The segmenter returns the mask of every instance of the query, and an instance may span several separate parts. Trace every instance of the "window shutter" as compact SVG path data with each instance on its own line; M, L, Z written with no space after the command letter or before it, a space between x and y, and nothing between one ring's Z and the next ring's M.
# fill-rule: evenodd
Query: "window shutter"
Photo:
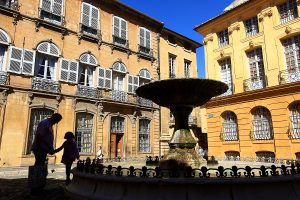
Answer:
M69 79L68 81L73 83L77 83L78 79L78 71L79 63L75 61L69 61Z
M91 8L91 27L94 29L98 30L99 18L99 12L98 8L94 7L93 5Z
M12 72L21 73L22 61L22 57L23 51L22 49L11 46L10 51L10 58L9 67L8 71Z
M23 52L23 68L22 73L25 74L29 75L33 75L34 71L35 57L35 51L28 50L24 49Z
M98 73L98 87L103 88L105 88L105 69L100 67L97 69L99 70Z
M140 33L139 31L140 39L140 46L145 46L145 30L142 28L140 28Z
M68 77L69 65L69 61L65 59L61 59L60 70L60 80L63 81L68 81Z
M127 39L127 22L125 20L121 20L121 38L125 40Z
M150 46L151 42L150 44L151 37L149 29L148 31L147 29L145 33L147 34L145 34L146 40L146 45L145 46L150 49Z
M51 0L42 0L41 5L42 10L43 10L50 13L51 11Z
M61 16L63 16L63 0L53 0L53 11L52 11L54 15Z
M112 70L108 69L106 69L105 72L105 88L111 89L112 87Z
M116 36L120 37L120 19L119 18L115 16L113 19L113 35Z
M128 75L128 92L131 93L135 93L135 90L138 88L139 84L139 78L138 76Z
M84 2L82 4L81 22L82 24L88 27L90 26L90 5Z

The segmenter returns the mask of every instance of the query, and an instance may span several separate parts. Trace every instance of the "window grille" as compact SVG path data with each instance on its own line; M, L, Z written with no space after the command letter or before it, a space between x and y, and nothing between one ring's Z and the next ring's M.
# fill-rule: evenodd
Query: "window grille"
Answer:
M223 140L226 141L237 141L238 139L237 119L235 114L232 112L225 112L223 118L224 119L223 124Z
M150 72L146 69L142 69L141 71L140 69L139 75L140 77L146 79L151 80L151 76Z
M92 145L93 125L93 115L89 113L77 113L76 118L76 140L79 152L82 153L92 153Z
M297 4L297 0L287 0L286 3L279 5L278 8L280 16L280 20L282 24L292 20L298 17L298 11Z
M125 125L124 118L120 117L112 117L111 120L111 133L117 133L121 134L125 133L124 129Z
M231 65L231 61L229 57L228 59L226 59L219 61L219 64L221 68L221 81L227 84L228 85L228 89L226 93L223 95L229 95L233 94L232 87L232 82Z
M283 41L283 43L285 54L286 64L288 75L288 82L293 82L300 81L300 35L293 37L287 39Z
M95 35L99 34L98 33L99 25L99 9L96 7L90 4L84 2L82 3L81 18L81 31L86 34Z
M143 119L139 120L139 151L145 153L151 152L150 151L150 121L148 120Z
M41 0L40 5L40 18L53 23L60 24L62 23L63 19L62 20L63 16L64 0Z
M256 152L257 161L260 162L274 162L275 160L275 153L273 152L266 152L262 151L264 152Z
M169 78L176 78L176 73L175 75L176 67L176 56L172 55L169 55Z
M218 35L219 47L223 47L229 44L228 29L224 30L218 33Z
M251 80L251 88L252 90L256 89L260 89L265 87L266 85L265 80L265 76L263 60L262 50L261 48L257 48L247 53L247 54L249 60L249 64Z
M124 46L127 46L127 25L127 21L119 17L115 16L113 18L113 43L116 44Z
M292 139L300 139L300 103L297 103L293 105L290 110L290 116L291 124L292 132L291 130L292 134L291 135Z
M190 71L191 61L185 60L184 61L184 77L186 78L190 78Z
M233 160L234 161L235 160L239 160L240 156L240 152L236 151L227 151L226 153L225 151L225 156L227 160Z
M31 152L32 143L33 143L36 131L39 123L43 120L50 117L54 112L53 111L48 109L43 109L39 108L37 109L32 109L30 119L29 131L28 135L27 144L26 154L30 154Z
M249 37L255 35L259 32L258 21L257 17L256 16L252 18L245 21L246 36Z
M272 140L273 138L273 134L271 122L271 117L270 113L267 109L260 107L258 108L256 108L253 113L253 131L254 139L259 140Z

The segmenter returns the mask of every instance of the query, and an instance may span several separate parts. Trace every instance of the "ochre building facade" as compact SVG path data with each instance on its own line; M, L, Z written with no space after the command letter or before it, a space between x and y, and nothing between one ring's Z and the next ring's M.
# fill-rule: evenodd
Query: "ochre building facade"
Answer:
M204 36L206 71L206 78L219 80L228 84L229 90L221 96L213 99L205 105L208 137L209 156L233 158L251 158L272 160L277 159L299 159L300 147L300 81L300 34L299 1L295 0L236 0L218 16L195 27L195 30Z
M54 127L55 148L59 147L64 141L64 133L68 131L74 131L81 158L94 158L99 147L102 146L104 158L109 159L120 159L143 158L147 155L160 155L160 132L163 122L160 121L160 108L150 101L136 96L134 91L137 87L150 81L159 80L160 70L164 67L160 64L159 53L165 51L159 47L165 38L160 37L165 25L158 21L117 1L104 0L100 1L82 0L36 0L32 1L22 0L17 1L1 0L0 5L0 108L0 166L17 166L31 165L35 161L30 149L38 122L56 112L63 114L63 120ZM49 163L60 163L61 153L49 157ZM186 39L195 48L193 41ZM196 68L196 60L194 64L193 74ZM191 54L196 54L194 49Z

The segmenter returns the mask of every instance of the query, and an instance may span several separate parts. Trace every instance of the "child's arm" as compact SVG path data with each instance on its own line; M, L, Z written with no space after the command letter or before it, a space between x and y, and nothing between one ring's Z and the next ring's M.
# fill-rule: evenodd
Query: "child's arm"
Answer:
M60 151L64 148L64 144L66 143L64 143L61 145L62 146L54 150L54 153L56 153Z

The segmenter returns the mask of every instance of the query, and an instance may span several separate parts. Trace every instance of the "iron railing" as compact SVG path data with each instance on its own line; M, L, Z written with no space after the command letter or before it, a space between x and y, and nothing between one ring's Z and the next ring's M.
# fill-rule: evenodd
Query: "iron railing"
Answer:
M0 6L1 6L17 11L19 10L18 1L19 0L0 0Z
M138 45L138 52L145 55L152 57L153 57L153 49L140 45Z
M101 33L99 29L91 28L93 27L85 26L84 24L80 23L80 32L87 36L89 36L96 39L101 39Z
M79 85L78 83L77 88L77 95L82 97L93 98L99 98L102 96L98 93L100 92L95 88L89 86Z
M115 101L126 102L128 101L128 94L126 92L118 90L112 90L110 93L111 99Z
M267 77L265 76L258 76L260 77L256 77L244 80L243 84L244 86L244 91L249 91L265 88L267 85Z
M283 84L288 83L296 82L300 81L300 70L283 70L279 72L279 84Z
M151 100L140 97L137 96L137 104L141 106L149 107L153 107L153 102Z
M8 79L8 74L6 72L0 71L0 85L7 85Z
M48 92L60 93L60 83L57 81L35 77L32 80L32 89L35 90L47 91Z
M128 40L125 39L115 35L112 35L113 39L113 44L124 47L125 48L129 48L129 45Z

